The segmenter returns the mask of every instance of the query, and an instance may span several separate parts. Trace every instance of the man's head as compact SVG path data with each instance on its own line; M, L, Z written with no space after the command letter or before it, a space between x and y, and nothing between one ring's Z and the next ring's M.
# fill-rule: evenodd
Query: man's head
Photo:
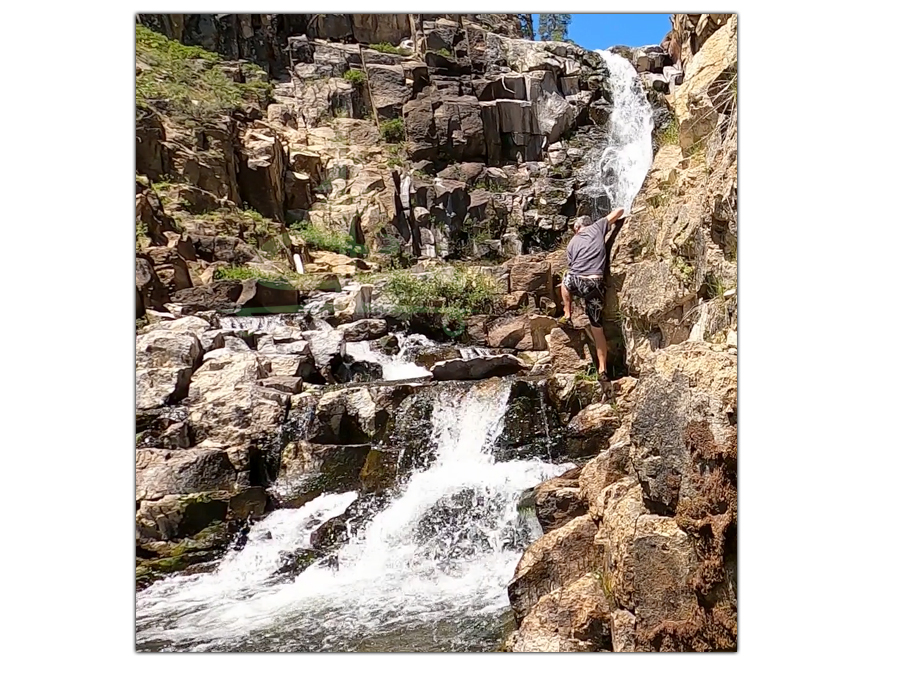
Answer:
M592 219L588 216L580 216L573 221L573 230L575 234L584 228L592 224Z

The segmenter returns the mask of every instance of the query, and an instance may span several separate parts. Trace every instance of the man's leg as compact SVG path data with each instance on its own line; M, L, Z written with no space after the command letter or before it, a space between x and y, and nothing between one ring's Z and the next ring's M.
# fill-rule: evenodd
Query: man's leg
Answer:
M571 318L572 306L572 296L567 287L566 286L566 276L561 283L561 292L563 303L564 317L567 319Z
M604 374L607 370L607 365L608 347L604 332L602 327L596 327L592 325L591 330L597 355L598 365L598 374Z

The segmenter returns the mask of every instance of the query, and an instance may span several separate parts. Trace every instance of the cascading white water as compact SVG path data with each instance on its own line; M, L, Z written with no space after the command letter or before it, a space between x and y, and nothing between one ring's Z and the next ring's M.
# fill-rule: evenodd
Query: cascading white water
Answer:
M436 450L432 465L411 475L386 508L379 513L338 552L337 569L322 563L309 567L295 579L280 583L273 576L280 553L304 547L316 525L344 510L356 496L352 493L322 496L298 510L278 510L252 528L248 542L242 550L229 552L215 572L201 575L170 577L149 587L137 595L137 640L139 649L299 651L345 651L470 650L494 648L508 605L506 588L525 546L539 534L535 519L522 516L517 507L521 492L572 467L535 460L497 462L491 450L501 431L511 383L492 378L468 387L449 383L439 388L432 415L432 442Z
M370 343L365 341L345 343L345 352L355 360L373 362L382 366L382 379L391 381L426 377L430 374L428 369L415 364L410 358L412 350L434 344L425 337L418 334L396 334L399 350L395 355L390 355L377 351L372 350Z
M652 141L653 119L652 110L637 72L628 60L616 54L602 50L596 50L604 60L609 69L613 101L613 110L609 120L607 143L588 154L584 175L588 182L585 191L599 204L606 198L609 209L622 208L628 213L653 161ZM593 213L597 218L601 213Z

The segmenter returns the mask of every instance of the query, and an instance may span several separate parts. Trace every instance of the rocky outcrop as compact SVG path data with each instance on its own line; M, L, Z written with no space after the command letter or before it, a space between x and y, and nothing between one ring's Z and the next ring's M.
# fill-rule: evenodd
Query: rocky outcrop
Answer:
M640 378L634 392L634 406L605 448L572 476L565 475L540 486L534 501L543 503L541 517L547 533L527 550L508 589L519 629L508 639L505 648L524 652L528 647L573 650L729 650L736 646L736 358L708 344L688 343L663 349L653 359L653 369ZM558 628L572 606L595 606L580 631L594 633L594 639L562 634ZM586 427L588 418L605 419L600 408L587 408L572 421L569 428ZM605 601L595 605L598 586ZM572 513L582 511L583 515L569 519Z

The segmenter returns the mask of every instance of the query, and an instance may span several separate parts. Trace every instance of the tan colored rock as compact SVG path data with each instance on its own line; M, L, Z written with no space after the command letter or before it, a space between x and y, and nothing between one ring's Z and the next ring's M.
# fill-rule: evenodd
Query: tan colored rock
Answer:
M543 596L523 619L519 628L507 641L506 650L514 652L571 652L612 651L612 642L610 631L610 612L601 582L595 574L589 573L563 587Z
M602 518L604 505L603 492L606 488L624 478L628 475L630 457L627 442L618 442L611 445L609 449L604 451L584 465L578 480L580 495L588 505L591 515L598 520Z
M546 335L558 325L554 319L544 316L522 316L501 317L487 324L487 341L489 346L493 348L513 348L520 351L543 350L547 349Z
M688 342L660 350L653 362L653 370L643 375L635 392L635 403L631 424L632 457L638 476L645 488L645 497L654 503L659 512L674 514L679 501L694 496L696 485L685 479L693 460L687 439L690 431L702 433L704 445L727 447L734 444L737 406L737 357L700 342Z
M675 91L675 114L679 124L679 138L682 149L688 150L711 134L718 124L721 109L727 104L727 98L731 96L731 81L736 79L737 55L737 15L731 15L726 24L708 39L685 68L684 81Z
M345 322L369 317L371 313L372 295L375 286L369 284L363 284L350 290L345 296L336 298L334 304L335 318L340 322Z
M242 197L261 214L280 222L284 222L285 187L284 182L285 166L287 162L283 143L279 135L272 129L263 129L249 128L242 139L241 160L241 169L238 176Z
M581 490L579 486L579 478L582 468L577 467L557 477L541 483L534 492L535 513L544 533L548 533L564 525L573 519L587 513L587 506L581 495Z
M236 474L226 452L218 449L206 449L197 448L176 450L138 449L136 453L136 500L155 500L167 495L196 493L202 491L229 490L234 486Z
M202 352L200 342L195 334L188 332L173 332L161 328L136 337L136 409L148 409L174 403L184 398L187 394L192 372L198 364Z
M551 265L547 261L527 256L522 256L507 262L510 274L510 292L523 291L537 295L546 296L552 296L552 288Z
M613 649L614 652L635 652L636 637L635 616L626 610L615 610L611 616L611 625Z
M634 610L634 586L638 579L634 573L633 560L630 551L630 544L633 539L637 518L648 513L643 500L643 492L639 483L635 478L627 477L606 487L595 501L588 502L592 513L599 510L601 523L595 544L603 550L603 561L604 573L608 577L618 605L629 610Z
M648 514L638 517L630 547L631 563L636 580L634 584L634 601L637 630L648 631L664 621L676 622L689 619L697 607L696 595L691 585L691 577L699 565L689 535L679 528L673 518Z
M609 445L609 440L621 424L620 415L607 403L595 403L581 410L569 423L566 430L567 452L569 456L576 457L596 454L607 449Z
M226 448L236 469L242 471L249 469L250 449L257 450L280 441L280 430L287 402L283 395L269 395L256 384L268 375L259 355L255 352L218 350L207 353L205 362L193 375L187 400L190 421L198 444Z
M558 374L570 374L585 370L593 362L590 343L582 330L564 329L557 327L550 331L546 338L547 344L550 354L553 371Z
M543 536L527 548L520 561L508 589L511 605L518 621L522 620L543 595L574 580L597 567L600 562L599 550L593 543L597 529L590 516L586 515L576 518L561 527Z

